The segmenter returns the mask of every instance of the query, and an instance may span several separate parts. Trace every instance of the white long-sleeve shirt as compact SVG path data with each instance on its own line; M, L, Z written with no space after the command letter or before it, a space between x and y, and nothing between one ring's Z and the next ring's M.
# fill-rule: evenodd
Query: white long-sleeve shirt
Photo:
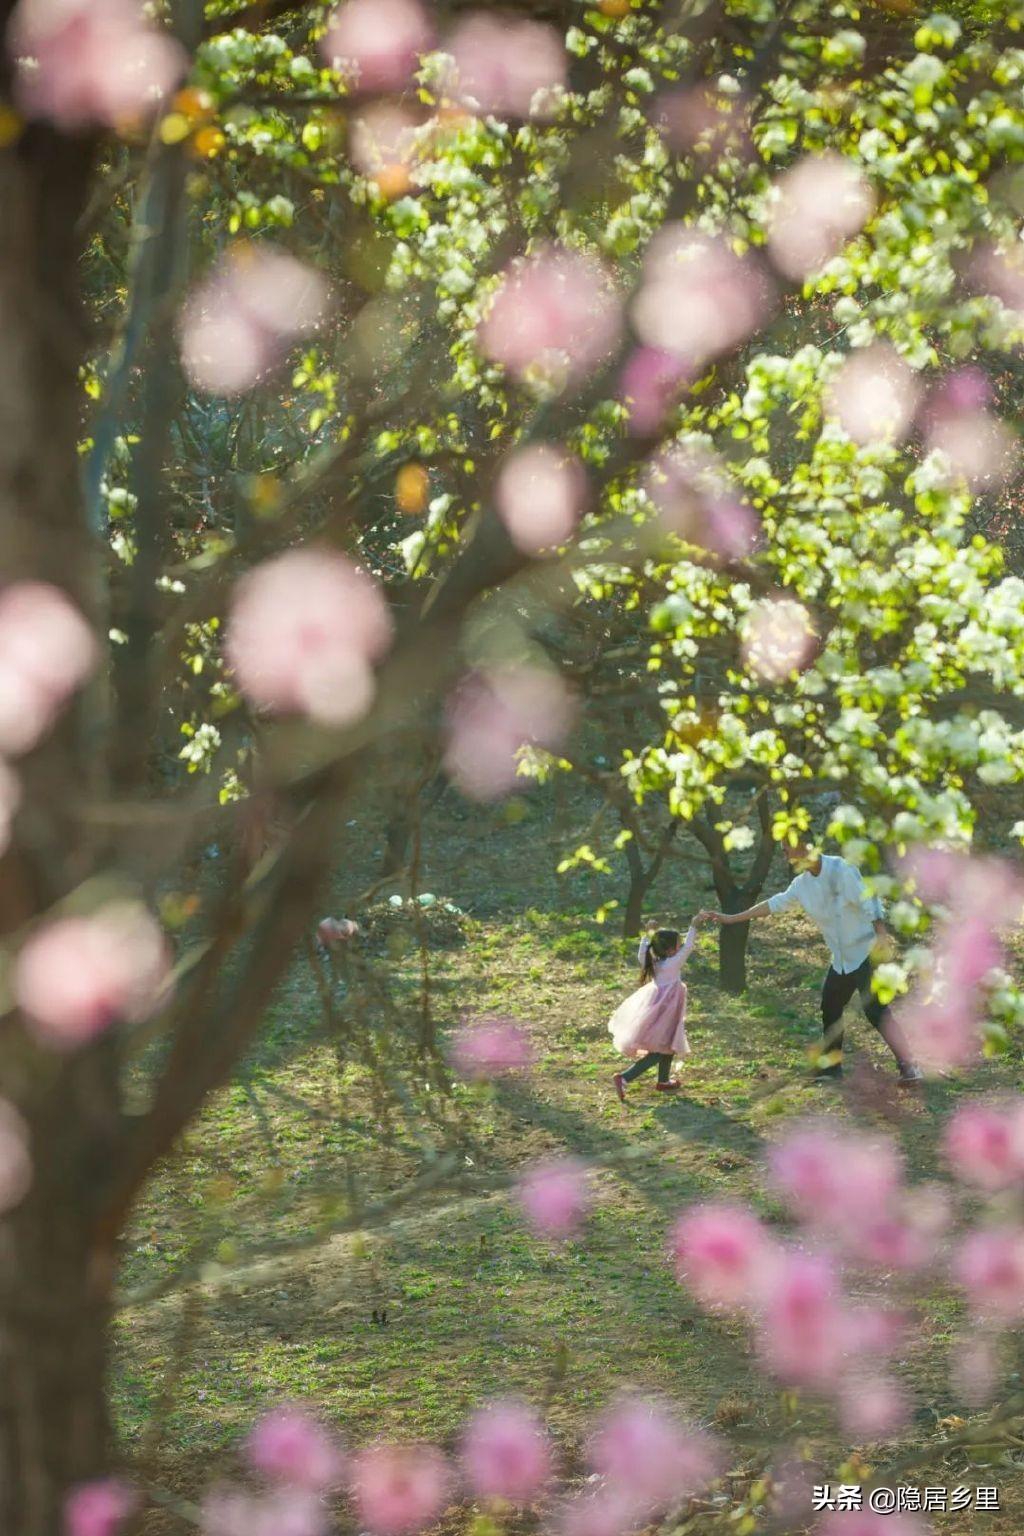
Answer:
M868 957L876 941L873 924L884 916L881 901L866 894L860 871L838 856L822 856L820 873L815 875L806 870L795 877L785 890L768 898L768 908L773 914L798 904L818 926L830 950L833 968L840 974L848 974L858 969Z
M680 979L680 973L696 941L697 933L695 925L691 924L679 948L675 954L662 959L654 958L654 980L657 987L665 986ZM643 937L640 942L638 953L638 961L642 968L646 959L650 943L649 938Z

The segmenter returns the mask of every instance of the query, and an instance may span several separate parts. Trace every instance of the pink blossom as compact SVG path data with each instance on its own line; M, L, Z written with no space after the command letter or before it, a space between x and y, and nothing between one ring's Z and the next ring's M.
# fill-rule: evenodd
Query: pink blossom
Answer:
M559 675L530 665L478 671L465 677L448 704L446 770L465 795L478 800L495 799L510 789L516 781L518 752L530 742L553 751L566 737L574 712L573 699Z
M371 663L379 659L390 645L392 626L389 609L375 580L345 557L330 550L306 547L289 551L255 568L238 582L231 605L225 650L241 690L255 707L275 712L305 714L322 725L343 726L365 715L376 691Z
M975 1313L1005 1322L1018 1321L1024 1314L1024 1228L1006 1224L974 1231L964 1239L954 1259L953 1270L955 1278L967 1293L969 1303Z
M992 245L983 245L976 250L970 263L969 274L972 285L976 291L996 296L1018 323L1024 313L1024 265L1019 248L1001 249Z
M1016 870L1008 861L993 857L977 857L961 851L936 847L913 848L900 862L899 867L904 878L912 881L924 902L947 906L954 916L963 914L973 922L983 922L999 932L1019 922L1024 904L1024 887Z
M204 1498L199 1525L204 1536L327 1536L329 1522L327 1509L318 1496L300 1488L280 1488L260 1496L228 1487L216 1488Z
M853 1225L866 1218L884 1214L901 1187L902 1166L894 1144L888 1140L881 1141L856 1132L839 1132L824 1124L808 1124L788 1134L769 1151L769 1177L803 1219L834 1225L839 1221Z
M741 634L741 649L745 666L767 682L780 682L805 669L812 662L818 638L808 611L801 603L788 598L770 599L760 599L752 605L743 622Z
M951 988L969 990L976 987L995 969L1001 966L1004 960L1004 951L986 918L964 914L938 934L935 947L940 960L943 976Z
M452 1045L453 1064L460 1076L471 1081L484 1080L527 1069L535 1060L535 1052L526 1031L511 1018L489 1017L464 1024L453 1036Z
M249 390L284 359L293 340L313 332L325 315L329 288L318 272L280 251L239 242L229 250L207 278L191 293L182 310L179 325L183 366L194 386L210 393L234 396Z
M981 410L966 413L956 417L945 416L934 421L927 434L926 443L927 450L941 452L948 461L953 476L964 480L972 491L997 488L1008 480L1014 471L1019 451L1019 441L1016 435L999 417L988 411Z
M940 1075L948 1070L966 1066L977 1059L981 1045L979 1019L969 998L940 991L913 996L900 1006L895 1016L895 1023L905 1042L905 1054L929 1075Z
M359 933L358 924L349 919L324 918L317 926L317 936L321 944L326 948L331 949L340 947L346 944Z
M881 1376L862 1377L851 1375L842 1377L839 1388L839 1404L840 1422L845 1433L857 1439L874 1440L888 1437L906 1425L910 1415L909 1405L905 1394L892 1378Z
M806 156L776 182L777 199L768 213L769 251L776 266L791 280L799 281L820 270L867 221L875 202L870 185L853 162L834 152Z
M992 401L992 387L988 376L983 369L975 365L968 365L954 370L945 376L929 395L926 413L933 419L941 417L952 417L986 408Z
M501 20L482 12L473 13L456 26L445 48L454 61L452 93L463 102L499 117L514 118L550 115L550 94L566 85L567 59L563 38L551 26L528 20Z
M628 409L628 419L631 432L640 437L655 436L689 377L684 364L671 353L657 347L639 347L632 352L626 362L620 381L619 392Z
M516 449L505 461L497 478L496 499L498 510L514 544L525 553L533 554L565 542L577 526L586 492L586 480L580 462L554 445L538 443Z
M588 1450L590 1464L615 1489L625 1490L641 1509L653 1512L696 1492L713 1481L723 1467L718 1446L711 1435L680 1422L667 1408L651 1400L625 1400L610 1410L595 1433Z
M98 650L91 631L78 610L61 590L43 582L27 581L12 584L0 592L0 751L14 757L32 749L50 728L69 697L86 680L96 665ZM5 779L3 801L11 808L11 780Z
M643 343L672 353L693 372L748 338L766 318L772 299L772 289L765 275L748 260L737 256L722 237L704 235L680 224L662 229L651 242L645 257L643 283L631 309L634 326Z
M18 1205L27 1193L32 1183L32 1166L29 1144L28 1126L16 1108L5 1099L0 1099L0 1214L10 1211Z
M97 125L121 128L151 115L187 67L187 55L168 33L147 20L138 0L21 0L14 11L8 31L8 47L19 65L16 82L17 102L28 117L53 119L65 131Z
M846 1217L842 1222L844 1238L849 1256L852 1260L890 1270L910 1271L922 1268L933 1261L939 1241L949 1226L950 1218L949 1200L945 1190L938 1186L917 1186L906 1192L888 1211L883 1207L874 1213L864 1213L860 1219Z
M833 1266L825 1257L800 1253L789 1253L773 1269L763 1302L759 1324L759 1352L767 1367L782 1380L790 1385L826 1387L833 1383L842 1360L844 1341L844 1316Z
M433 28L427 12L417 0L346 0L334 14L321 43L321 51L328 64L353 77L356 88L365 93L399 92L410 83L421 55L430 51L434 42Z
M746 99L713 94L706 86L669 91L660 97L657 106L658 127L673 147L685 152L722 153L726 147L747 158L752 148L745 118L749 111L749 103Z
M999 1358L993 1341L990 1337L973 1335L959 1341L950 1356L950 1373L952 1385L969 1406L979 1408L992 1401L998 1386L1000 1370Z
M652 462L646 481L646 490L658 512L660 525L683 540L701 547L727 560L740 559L750 554L758 535L758 520L751 508L733 497L725 487L720 469L713 461L706 461L693 451L676 448L661 454Z
M14 992L17 1004L41 1042L55 1047L72 1048L86 1043L118 1021L138 1022L152 1015L163 1001L169 981L170 956L162 929L140 903L129 901L108 904L87 916L58 917L42 924L23 944L14 966Z
M828 1512L814 1528L814 1536L928 1536L928 1527L911 1515L887 1513L876 1513L869 1510Z
M1024 1175L1024 1099L1018 1098L1006 1105L967 1104L956 1110L947 1123L944 1141L945 1155L956 1177L962 1182L993 1191L1018 1185Z
M442 1453L433 1446L395 1446L381 1445L361 1452L353 1460L351 1467L351 1485L360 1527L376 1536L411 1536L434 1522L445 1508L452 1486L450 1469Z
M540 1494L550 1478L552 1467L549 1441L542 1424L534 1412L524 1404L511 1400L492 1402L473 1416L466 1430L462 1453L467 1480L474 1494L481 1498L499 1498L515 1504L526 1504Z
M830 403L843 429L855 442L865 445L900 441L905 437L915 412L919 395L919 387L914 372L891 345L880 342L850 354L835 376L830 392Z
M129 1485L114 1479L106 1479L79 1485L67 1497L64 1509L65 1536L115 1536L123 1524L138 1506L138 1495Z
M507 268L477 335L482 352L522 382L538 371L552 384L564 386L581 381L607 360L618 342L620 331L620 305L604 265L591 255L554 246L547 246Z
M908 1321L907 1316L887 1306L849 1306L845 1311L842 1325L844 1353L850 1358L856 1360L881 1359L890 1357L900 1347L905 1335Z
M254 1428L246 1444L247 1460L252 1468L274 1482L295 1485L315 1493L325 1492L337 1486L343 1466L341 1451L334 1438L300 1406L279 1408L265 1416Z
M643 1520L645 1511L629 1488L621 1486L605 1486L595 1492L588 1489L568 1499L563 1508L559 1525L561 1536L624 1536L635 1529Z
M747 1307L754 1303L772 1268L778 1249L757 1217L744 1207L712 1203L692 1207L680 1217L672 1229L671 1244L678 1277L704 1305L729 1310Z
M566 1240L578 1232L592 1202L588 1169L577 1159L570 1157L533 1164L520 1178L516 1190L518 1201L530 1226L537 1235L557 1242Z

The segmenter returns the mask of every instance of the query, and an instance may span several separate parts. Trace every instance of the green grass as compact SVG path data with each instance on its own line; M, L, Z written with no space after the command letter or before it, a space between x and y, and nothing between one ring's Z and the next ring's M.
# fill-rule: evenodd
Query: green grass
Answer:
M116 1408L121 1435L163 1484L188 1493L234 1466L234 1445L258 1412L283 1398L309 1397L354 1444L382 1435L452 1441L468 1409L481 1398L514 1390L546 1403L568 1470L576 1469L587 1424L607 1399L627 1387L668 1393L702 1421L728 1424L740 1465L759 1466L761 1440L781 1432L838 1460L845 1452L826 1410L806 1403L787 1421L779 1395L754 1371L743 1327L701 1314L676 1285L664 1253L673 1214L690 1201L712 1197L751 1200L774 1222L783 1214L761 1188L764 1146L793 1118L815 1109L845 1121L855 1112L846 1099L808 1084L806 1051L816 1038L815 995L825 961L820 940L804 923L778 918L754 936L748 995L728 997L715 984L714 936L702 936L688 973L692 1054L683 1068L684 1093L668 1102L641 1080L623 1108L609 1089L616 1060L605 1026L615 1002L635 984L634 944L557 902L582 901L537 867L540 829L496 831L478 859L457 822L431 843L426 885L475 911L465 946L432 954L432 1009L442 1033L464 1008L512 1013L528 1025L540 1057L528 1082L456 1093L472 1130L482 1188L435 1192L383 1230L333 1237L274 1267L170 1296L123 1313L117 1329ZM418 1164L414 1138L398 1124L382 1148L380 1116L356 1047L345 1062L317 1035L318 995L303 961L281 991L260 1051L245 1066L244 1081L220 1093L147 1193L124 1256L125 1287L148 1286L181 1268L200 1247L229 1271L269 1235L301 1239L345 1212L353 1175L371 1197L400 1189ZM580 1240L554 1250L528 1235L507 1195L492 1184L535 1157L566 1151L607 1164L596 1180L597 1204ZM914 1295L920 1318L901 1370L919 1410L911 1441L935 1434L935 1421L959 1409L946 1375L945 1350L960 1315L955 1297ZM935 1130L962 1095L1010 1082L1014 1065L985 1065L971 1081L930 1086L920 1100L899 1103L894 1124L916 1178L942 1177L935 1153ZM400 997L416 1002L420 957L408 950L389 964ZM852 1054L888 1068L884 1051L864 1020L853 1019ZM167 1421L158 1451L145 1442L145 1420L158 1406ZM885 1460L894 1447L859 1447L867 1460ZM689 889L675 905L685 911L704 896ZM493 896L512 882L519 894L511 904ZM1014 1471L988 1480L1008 1488Z

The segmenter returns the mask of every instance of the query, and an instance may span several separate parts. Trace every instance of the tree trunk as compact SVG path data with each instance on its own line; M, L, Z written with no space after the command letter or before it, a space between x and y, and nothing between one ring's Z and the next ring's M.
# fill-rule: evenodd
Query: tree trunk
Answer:
M63 1536L63 1509L70 1488L109 1472L110 1434L107 1406L107 1355L115 1264L114 1240L99 1234L98 1215L115 1157L119 1123L116 1101L116 1066L111 1045L104 1043L58 1063L42 1058L35 1065L35 1109L28 1109L33 1167L31 1187L25 1199L0 1221L0 1529L8 1536Z
M723 990L735 994L742 994L746 989L746 955L750 929L749 923L719 927L719 983Z
M642 870L638 873L630 866L630 881L624 913L622 930L624 937L634 937L640 934L643 922L643 909L650 881L644 874Z

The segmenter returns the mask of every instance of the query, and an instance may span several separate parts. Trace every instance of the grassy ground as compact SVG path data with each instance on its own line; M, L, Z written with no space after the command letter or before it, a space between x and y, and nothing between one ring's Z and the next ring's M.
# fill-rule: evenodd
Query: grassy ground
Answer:
M567 1469L576 1470L586 1425L609 1398L628 1386L667 1393L733 1439L736 1496L764 1464L766 1443L817 1453L833 1474L845 1456L876 1466L942 1435L963 1410L948 1382L944 1355L961 1319L954 1297L914 1295L918 1316L899 1370L916 1403L915 1421L898 1446L842 1446L828 1412L813 1403L786 1404L753 1370L742 1327L702 1316L675 1284L664 1256L667 1225L686 1202L714 1195L753 1200L773 1221L782 1217L762 1193L759 1172L766 1143L801 1113L888 1120L904 1143L915 1178L943 1177L934 1149L936 1127L961 1098L1016 1079L1016 1062L985 1066L972 1080L930 1086L918 1100L819 1090L805 1077L825 950L806 922L779 917L755 933L747 996L729 998L715 986L714 936L703 936L689 968L691 1044L681 1097L669 1100L641 1082L623 1108L609 1089L615 1064L606 1018L635 981L632 946L585 916L611 888L568 886L553 876L555 841L572 828L547 799L531 800L524 819L468 811L443 801L425 847L422 884L470 910L465 945L432 953L431 1008L442 1034L464 1008L512 1014L528 1023L540 1060L529 1081L490 1091L460 1089L455 1109L470 1122L475 1146L460 1190L437 1188L406 1204L386 1229L336 1236L258 1266L249 1258L269 1237L300 1243L343 1215L352 1199L401 1195L420 1163L414 1129L384 1119L357 1047L341 1052L320 1033L320 998L308 960L298 962L277 1001L263 1043L237 1085L221 1094L150 1189L125 1255L125 1288L136 1295L166 1283L170 1294L128 1305L117 1326L116 1405L126 1445L156 1484L188 1494L234 1467L236 1440L260 1410L286 1397L309 1397L355 1445L382 1435L450 1440L477 1399L512 1389L547 1403ZM555 1251L529 1237L499 1183L526 1160L567 1150L602 1163L596 1207L581 1240ZM959 1452L911 1483L1000 1485L1004 1514L936 1515L937 1531L1018 1531L1024 1484L1014 1466L970 1468ZM373 825L351 829L357 847L339 878L336 911L371 878L377 846ZM671 865L654 896L654 916L684 918L709 896ZM422 982L419 953L408 946L385 963L398 1007L414 1011ZM852 1021L853 1057L890 1071L872 1031ZM208 1284L179 1290L173 1278L201 1252ZM146 1422L156 1415L165 1428L147 1437ZM152 1531L182 1528L161 1516Z

